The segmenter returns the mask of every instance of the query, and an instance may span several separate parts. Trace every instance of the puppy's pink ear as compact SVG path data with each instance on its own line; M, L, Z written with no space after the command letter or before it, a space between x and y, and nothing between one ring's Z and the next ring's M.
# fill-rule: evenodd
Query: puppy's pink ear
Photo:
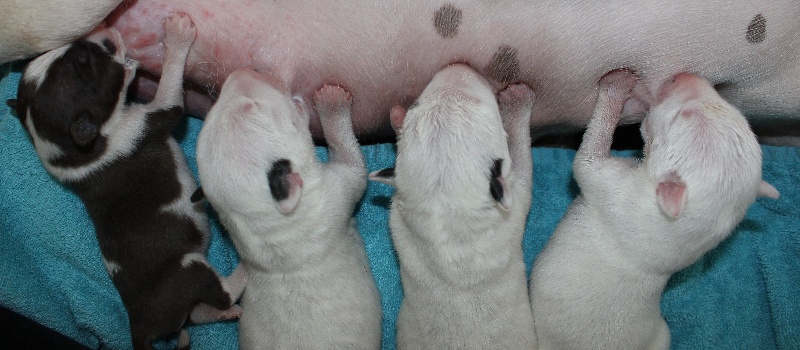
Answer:
M302 192L303 181L301 175L292 171L291 161L285 159L281 159L272 163L272 167L267 174L268 183L272 197L276 200L278 208L282 213L288 213L294 210L300 199Z
M373 172L369 174L369 180L381 183L395 187L395 168L385 168Z
M508 211L511 207L513 203L513 198L504 178L502 175L502 167L503 159L495 159L492 167L490 170L491 173L490 178L490 193L501 209Z
M407 110L399 105L394 107L390 111L390 121L395 133L399 135L401 129L407 112Z
M675 173L671 173L662 181L658 185L656 189L656 195L658 204L662 212L673 219L678 217L680 215L685 204L687 195L685 182Z
M760 186L758 194L758 197L762 197L774 199L776 200L779 199L780 195L779 191L773 186L765 181L762 180Z

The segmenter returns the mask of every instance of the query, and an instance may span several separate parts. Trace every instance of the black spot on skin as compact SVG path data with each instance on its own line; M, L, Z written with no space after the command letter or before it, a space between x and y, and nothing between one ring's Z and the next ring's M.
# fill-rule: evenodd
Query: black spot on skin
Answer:
M202 187L200 187L191 195L190 200L192 203L196 203L204 199L205 197Z
M503 160L501 159L495 159L493 166L490 171L491 171L490 182L490 192L493 198L498 202L502 200L504 196L502 185L499 180L500 175L501 177L501 172Z
M292 172L290 160L285 159L281 159L274 162L272 167L269 171L267 176L268 178L268 182L271 194L276 201L284 200L288 198L290 188L289 183L286 177Z
M433 21L437 32L444 38L451 38L457 35L462 16L462 11L450 3L444 5L435 12Z
M762 14L757 14L751 21L747 28L746 38L749 43L759 43L765 40L766 34L766 19Z
M485 68L485 75L502 83L509 83L514 81L518 78L519 72L519 61L517 57L518 53L516 49L507 45L501 45L494 54L489 64Z

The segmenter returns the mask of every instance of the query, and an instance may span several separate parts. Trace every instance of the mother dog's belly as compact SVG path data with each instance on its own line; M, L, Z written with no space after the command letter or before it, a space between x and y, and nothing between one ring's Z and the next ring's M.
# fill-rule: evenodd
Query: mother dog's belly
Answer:
M738 107L755 123L762 125L794 124L800 119L800 4L792 0L764 3L749 1L699 1L616 0L611 2L529 1L362 1L170 0L140 0L122 5L109 19L110 24L120 30L131 55L144 69L158 74L163 53L163 20L176 10L188 13L196 24L198 35L190 55L187 74L212 99L230 72L246 65L276 75L310 106L314 92L325 83L341 84L354 95L353 117L356 133L365 138L390 135L388 112L393 105L409 106L434 74L450 62L466 62L490 79L497 89L511 82L524 81L535 89L536 98L531 125L539 133L576 129L587 123L595 102L597 80L611 69L628 68L636 71L644 88L638 92L639 100L626 104L626 122L634 122L651 101L651 92L680 71L694 72L719 85L722 95ZM207 98L189 102L192 113L203 114L211 102ZM312 114L312 129L316 136L321 135L317 116Z

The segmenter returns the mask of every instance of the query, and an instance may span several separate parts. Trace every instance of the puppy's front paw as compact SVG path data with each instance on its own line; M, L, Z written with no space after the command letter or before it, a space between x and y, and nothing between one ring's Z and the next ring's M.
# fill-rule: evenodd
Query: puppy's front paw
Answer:
M166 20L164 24L165 34L164 44L169 48L183 48L188 49L194 41L196 36L196 29L190 17L185 13L180 12L173 15Z
M349 113L341 113L348 111L352 103L352 95L340 86L326 85L315 93L314 101L317 112L321 118L323 118L340 115L345 115L349 116Z
M510 85L498 93L498 102L503 122L508 129L509 127L516 128L516 123L529 123L529 121L532 110L534 99L534 92L529 86L523 83Z
M632 71L625 69L610 71L600 79L599 84L600 88L609 91L612 96L625 95L629 94L634 87L637 81L637 78Z

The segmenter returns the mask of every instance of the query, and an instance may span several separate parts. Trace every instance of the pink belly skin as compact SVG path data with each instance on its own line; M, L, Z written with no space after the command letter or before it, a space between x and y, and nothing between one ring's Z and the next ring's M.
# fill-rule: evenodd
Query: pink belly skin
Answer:
M575 3L547 0L434 2L414 0L360 1L317 0L294 1L239 0L137 0L124 2L107 21L121 32L130 56L139 61L142 69L158 74L163 53L163 20L175 11L188 13L195 23L198 35L189 57L186 76L201 87L187 102L191 112L201 115L209 108L212 98L230 72L244 66L276 75L311 107L312 93L326 83L342 85L354 95L353 120L357 134L363 139L391 135L388 110L395 105L409 106L436 72L454 61L468 63L490 79L498 90L509 83L524 81L537 92L531 123L535 135L577 129L586 125L595 103L597 80L612 69L632 68L640 78L639 99L626 105L625 123L637 122L652 99L651 93L677 73L686 71L698 74L719 85L721 93L758 125L796 125L800 117L800 25L800 3L794 0L776 1L763 4L747 0L699 2L695 1L623 0ZM319 137L320 129L316 115L312 115L312 132ZM147 96L148 82L142 82L142 93Z

